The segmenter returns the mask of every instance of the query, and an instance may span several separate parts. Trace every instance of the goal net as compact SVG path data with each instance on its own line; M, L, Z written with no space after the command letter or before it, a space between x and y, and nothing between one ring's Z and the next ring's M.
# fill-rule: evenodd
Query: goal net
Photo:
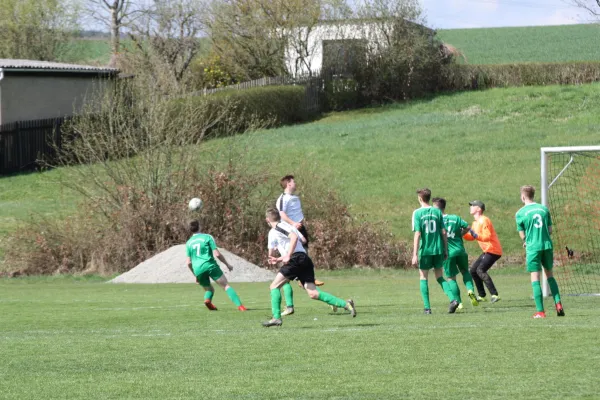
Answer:
M573 295L600 295L600 146L583 146L579 147L541 148L542 184L542 203L549 207L553 221L554 271L562 292Z

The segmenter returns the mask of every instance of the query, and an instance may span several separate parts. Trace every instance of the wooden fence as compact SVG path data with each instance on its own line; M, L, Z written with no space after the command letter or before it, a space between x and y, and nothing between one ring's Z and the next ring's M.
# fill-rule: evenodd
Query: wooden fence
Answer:
M62 137L61 128L65 120L64 118L58 118L56 119L48 119L16 122L0 125L0 175L14 173L38 168L41 160L52 161L56 155L55 146L61 147Z

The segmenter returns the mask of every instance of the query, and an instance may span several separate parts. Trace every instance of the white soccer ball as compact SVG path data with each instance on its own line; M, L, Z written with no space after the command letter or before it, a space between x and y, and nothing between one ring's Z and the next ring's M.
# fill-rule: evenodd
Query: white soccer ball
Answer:
M189 203L189 210L194 211L198 211L202 209L203 205L203 203L201 199L197 198L192 198Z

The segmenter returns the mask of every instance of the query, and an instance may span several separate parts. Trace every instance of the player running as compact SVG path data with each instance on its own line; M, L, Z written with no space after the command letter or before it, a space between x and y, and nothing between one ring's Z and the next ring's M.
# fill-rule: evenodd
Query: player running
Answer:
M192 220L188 225L193 236L186 242L187 260L187 265L190 270L196 277L197 281L205 290L204 303L209 310L216 311L217 309L212 302L214 292L214 288L210 282L210 277L220 286L224 289L231 300L238 308L239 312L248 310L243 305L235 290L229 284L221 269L214 258L218 258L231 272L233 268L219 251L212 236L204 233L200 233L200 224L198 220Z
M442 212L438 209L430 206L431 192L428 188L424 188L417 191L419 201L421 208L417 209L413 212L412 223L412 228L414 236L412 264L419 267L420 279L420 289L424 305L424 314L431 314L431 309L429 296L428 277L429 270L433 267L436 279L450 300L448 313L454 313L458 307L459 303L450 290L448 282L444 281L442 268L444 260L448 257L448 249L446 233Z
M467 222L463 220L460 216L444 214L446 206L446 200L443 198L435 198L432 200L434 207L439 209L443 214L443 218L447 233L448 253L448 257L444 262L443 266L445 275L448 280L449 287L459 304L458 310L463 308L460 294L460 290L456 281L456 277L460 271L462 275L463 281L468 291L468 296L473 306L478 306L479 304L474 293L474 289L472 277L468 269L468 256L462 238L463 234L467 232L469 227Z
M266 220L271 228L268 235L269 263L274 264L280 262L284 263L270 286L272 313L272 319L263 323L265 327L282 326L281 314L281 295L280 288L286 283L297 278L303 286L311 299L318 300L339 308L343 308L350 312L352 317L356 317L356 310L352 299L346 301L330 294L319 290L315 285L314 272L314 265L299 240L299 234L298 230L286 222L282 222L278 210L269 208L266 212ZM280 257L275 258L275 250L279 251Z
M309 239L308 233L306 229L306 223L301 204L300 198L295 194L296 190L296 183L293 175L286 175L280 180L280 184L284 192L279 197L276 202L276 206L279 212L282 221L287 223L297 229L301 235L301 242L306 251L308 251ZM283 285L282 289L284 293L286 308L282 313L282 316L294 314L293 291L289 282ZM323 282L315 280L315 286L322 286ZM333 308L334 312L337 309Z
M554 298L556 311L558 316L565 316L560 297L558 285L553 275L553 244L550 236L552 232L552 221L550 213L546 206L534 202L535 188L529 185L520 187L521 201L525 204L515 215L517 230L523 242L523 246L526 250L526 257L527 271L530 272L534 299L537 311L532 318L545 318L542 290L540 283L540 272L543 268L548 280L551 292Z
M491 304L501 300L491 277L489 276L488 271L502 255L502 248L498 239L497 235L490 219L483 215L485 208L485 204L478 200L469 202L471 214L474 218L470 231L464 235L464 239L471 241L476 240L484 253L470 266L470 272L477 288L478 294L477 301L482 302L487 301L484 283L491 295Z

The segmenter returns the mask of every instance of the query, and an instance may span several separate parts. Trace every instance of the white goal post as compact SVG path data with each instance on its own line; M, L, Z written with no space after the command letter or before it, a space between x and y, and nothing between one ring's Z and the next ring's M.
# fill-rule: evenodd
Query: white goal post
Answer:
M600 146L572 146L568 147L541 147L541 203L551 209L549 192L553 185L558 182L569 169L574 162L577 155L585 155L585 153L594 152L600 153ZM551 176L549 161L551 154L561 153L566 157L563 165L559 165L560 170ZM549 296L550 292L546 276L544 272L543 277L543 283L542 287L544 296ZM562 248L557 250L563 251Z

